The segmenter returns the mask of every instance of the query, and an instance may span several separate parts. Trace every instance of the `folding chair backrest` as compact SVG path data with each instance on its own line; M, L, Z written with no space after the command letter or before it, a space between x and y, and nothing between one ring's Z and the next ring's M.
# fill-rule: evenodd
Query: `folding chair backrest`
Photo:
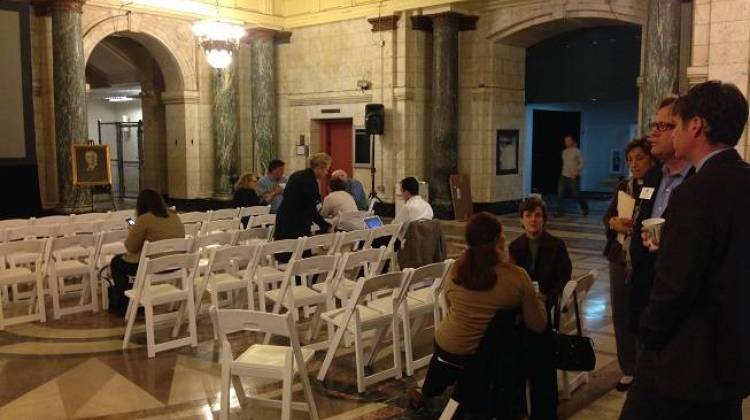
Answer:
M382 263L385 252L385 247L374 248L358 251L345 253L341 258L340 269L340 273L362 267L365 268L365 277L369 276L377 271Z
M415 286L421 283L425 283L430 280L432 280L430 287L437 291L441 289L443 280L448 273L454 261L453 259L447 259L446 261L426 265L415 269L411 282L412 286Z
M233 235L229 232L217 232L204 235L200 235L194 239L193 244L193 252L200 252L204 249L209 247L224 246L231 244Z
M0 244L0 261L11 254L18 253L35 253L39 254L41 259L45 251L47 242L46 238L37 240L27 240ZM5 269L4 264L0 264L0 270Z
M130 209L125 209L127 210L121 210L112 212L108 214L108 219L113 220L124 220L127 218L131 218L135 219L136 215L134 210Z
M207 221L207 214L203 212L188 212L186 213L182 213L178 215L183 224L201 222Z
M360 303L366 296L376 292L392 291L395 299L399 296L399 291L409 286L405 283L413 270L409 269L403 271L397 271L370 277L363 277L359 278L350 302Z
M374 207L376 203L377 200L373 198L373 199L370 200L368 208L368 211L370 214L374 214Z
M265 243L260 250L260 263L264 263L266 258L273 258L275 255L283 253L292 253L292 260L295 259L298 254L299 246L301 239L287 239Z
M100 235L101 237L100 243L106 244L124 241L128 237L128 232L125 230L111 230L109 231L102 231Z
M392 251L394 247L395 242L401 230L402 224L388 224L374 229L372 229L372 235L371 233L370 245L377 239L385 237L390 237L387 247L387 251Z
M260 246L256 245L239 245L212 249L208 269L210 273L216 270L226 270L234 264L238 268L255 262Z
M262 226L263 227L270 225L275 225L276 221L276 214L262 214L255 216L251 217L248 223L247 227L249 228Z
M229 231L238 230L240 226L240 220L235 218L231 219L225 219L206 222L203 223L201 231L202 234L207 234L215 232L225 231Z
M152 242L146 241L144 242L141 253L141 257L142 263L144 258L153 258L162 254L188 253L192 251L193 238L173 238L171 239L166 239Z
M202 226L202 222L194 222L190 223L185 223L183 224L185 232L185 236L194 238L196 237L200 234Z
M45 225L38 226L36 225L8 229L6 232L6 241L15 241L25 239L29 239L46 238L54 235L55 226Z
M89 233L87 234L82 234L73 236L57 237L52 239L50 250L54 252L59 250L77 246L94 249L97 245L98 238L98 234Z
M370 229L363 229L359 230L342 232L335 252L341 252L345 249L343 248L352 245L351 251L359 251L369 244L372 232Z
M208 215L208 222L223 220L231 220L237 218L239 213L239 208L229 208L227 209L222 209L210 211Z
M302 241L300 255L302 256L305 251L309 251L313 252L322 250L324 255L330 255L334 253L336 243L339 237L339 233L328 233L304 238Z
M83 213L81 214L74 214L72 220L77 223L82 222L98 222L107 219L109 215L106 213Z
M68 223L72 221L72 217L69 215L56 215L54 216L48 216L36 219L34 219L33 224L38 226L47 225L55 225L59 224Z
M182 279L182 283L179 287L184 290L188 287L193 287L193 283L192 279L198 270L199 255L196 253L184 253L180 254L174 254L142 259L136 277L136 294L140 294L143 287L152 285L152 275L155 281L163 281L167 279L173 280Z
M305 274L315 274L328 273L332 274L336 271L336 267L338 262L339 256L335 255L325 255L323 256L318 256L294 261L290 263L291 265L288 272L292 276L297 276Z
M250 310L230 309L217 309L211 306L211 313L217 325L219 335L222 340L226 340L226 335L238 331L258 331L285 337L291 337L291 335L296 333L296 329L292 327L293 323L291 311L285 314L275 314Z
M257 227L243 230L240 230L236 232L233 240L233 244L237 245L241 245L245 244L250 241L257 240L266 241L270 240L270 236L271 232L269 227Z
M125 230L128 226L127 222L126 222L125 218L115 218L111 217L107 219L102 221L101 220L99 227L100 231Z
M243 207L240 209L239 216L241 218L266 214L270 214L270 206L253 206L249 207Z
M67 223L62 225L58 227L58 234L64 236L70 236L79 234L84 233L96 233L100 231L100 222L94 221L88 222L79 222Z
M31 219L8 219L4 220L0 220L0 229L13 228L21 227L30 226L32 223Z

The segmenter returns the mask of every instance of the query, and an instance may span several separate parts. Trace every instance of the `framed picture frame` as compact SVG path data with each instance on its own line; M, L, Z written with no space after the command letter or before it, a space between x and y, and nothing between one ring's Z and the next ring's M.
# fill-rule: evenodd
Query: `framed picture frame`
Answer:
M74 144L72 147L71 160L72 165L73 186L80 187L111 185L112 181L110 162L110 154L109 145L79 144Z
M496 133L496 175L519 174L518 164L519 156L519 130L515 129L498 129Z
M610 165L610 174L617 174L619 175L623 173L623 160L622 151L615 149L611 150Z

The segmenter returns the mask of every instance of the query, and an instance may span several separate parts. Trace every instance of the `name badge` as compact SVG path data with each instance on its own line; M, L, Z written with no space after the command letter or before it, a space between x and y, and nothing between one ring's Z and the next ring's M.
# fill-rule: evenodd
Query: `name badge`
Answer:
M654 188L650 187L643 187L640 193L639 198L641 199L650 200L652 197L655 190Z

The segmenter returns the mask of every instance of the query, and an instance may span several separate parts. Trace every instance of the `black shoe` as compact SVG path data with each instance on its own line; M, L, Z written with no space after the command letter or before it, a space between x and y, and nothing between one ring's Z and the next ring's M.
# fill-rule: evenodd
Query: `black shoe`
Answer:
M620 392L626 392L631 387L632 383L632 377L630 382L622 382L623 377L616 385L615 389Z

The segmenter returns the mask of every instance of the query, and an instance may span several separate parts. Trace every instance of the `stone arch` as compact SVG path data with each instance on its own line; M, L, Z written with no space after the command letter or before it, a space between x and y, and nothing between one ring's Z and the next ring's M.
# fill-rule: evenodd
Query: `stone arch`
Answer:
M118 16L108 13L84 13L83 40L85 62L87 62L94 48L107 36L114 35L126 36L142 44L151 54L159 65L163 73L166 90L170 92L179 92L193 90L197 90L197 78L195 68L195 51L190 25L186 22L167 29L164 28L164 22L153 16L144 14L138 14Z
M645 22L646 10L646 0L599 0L595 2L588 0L572 0L553 4L544 4L540 3L505 7L490 16L488 38L493 41L507 43L527 47L544 39L566 31L583 27L619 24L629 24L642 26Z

